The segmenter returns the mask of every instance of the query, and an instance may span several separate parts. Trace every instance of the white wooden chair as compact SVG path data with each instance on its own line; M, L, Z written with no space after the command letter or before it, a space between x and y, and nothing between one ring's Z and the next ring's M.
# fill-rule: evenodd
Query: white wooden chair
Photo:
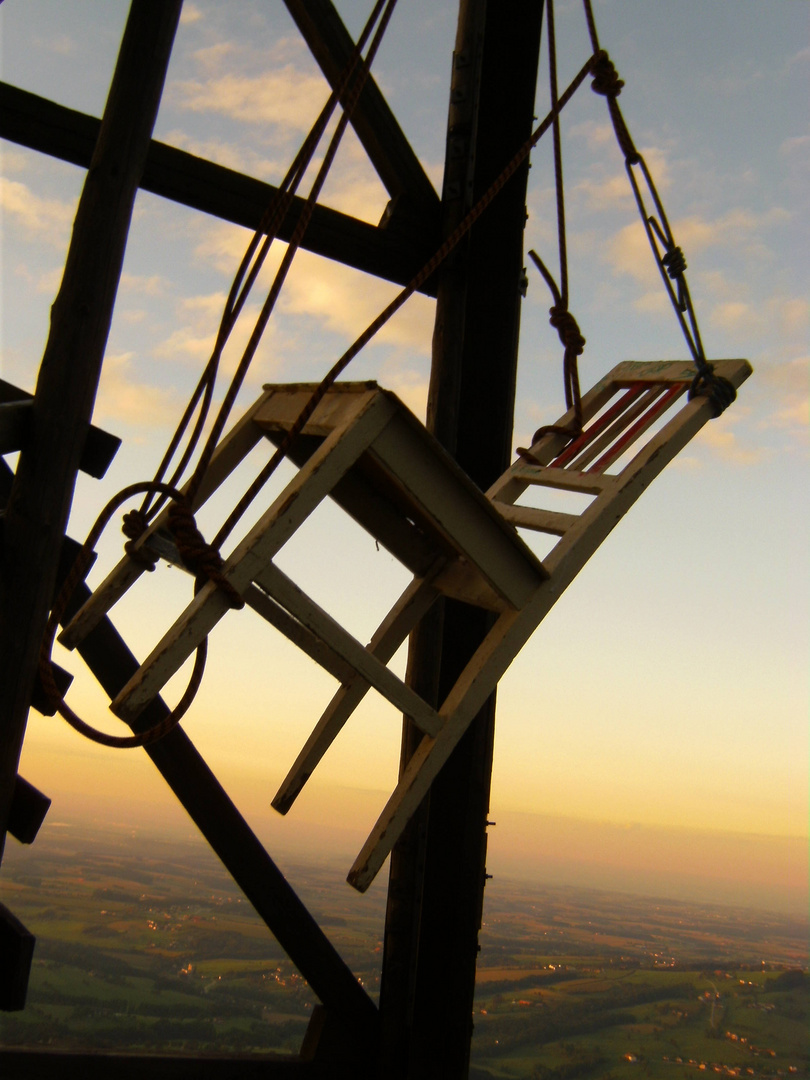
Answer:
M370 383L339 383L326 394L289 453L300 471L224 563L223 574L253 608L337 678L341 684L273 800L275 808L286 813L320 759L371 686L420 726L424 736L348 875L351 885L365 891L447 758L520 649L573 578L645 488L714 414L708 398L684 399L695 369L685 362L621 363L583 397L584 433L563 451L567 438L553 431L541 437L484 495L394 395ZM326 613L273 563L278 552L325 497L331 496L415 575L366 647ZM493 626L437 710L387 668L386 664L438 596L448 596L495 612ZM205 585L110 707L121 719L134 720L230 607L215 583ZM227 438L213 459L196 502L204 502L264 435L279 443L316 387L295 384L269 387ZM99 588L59 638L68 647L77 644L142 572L141 565L126 557ZM517 503L529 488L576 491L594 497L582 514L567 514ZM516 526L560 537L542 564L517 533ZM177 558L159 517L140 541L172 559ZM716 361L714 373L739 386L752 370L744 360ZM569 412L559 425L573 421Z

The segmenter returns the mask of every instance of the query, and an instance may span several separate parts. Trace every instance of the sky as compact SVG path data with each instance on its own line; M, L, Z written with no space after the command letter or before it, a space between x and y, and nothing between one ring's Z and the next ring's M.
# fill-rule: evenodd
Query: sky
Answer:
M653 173L689 268L688 277L709 358L747 357L755 369L732 409L704 429L605 542L509 669L499 688L489 858L495 873L802 910L807 904L808 294L809 8L797 0L681 0L677 7L659 0L595 0L600 37L626 84L619 104ZM334 690L333 680L249 611L229 615L212 634L207 681L183 726L279 861L327 849L348 867L396 781L400 724L394 710L374 695L358 710L286 819L274 815L269 800ZM93 419L125 440L104 481L79 478L69 532L81 540L107 498L126 484L151 477L212 343L229 284L249 237L247 231L140 192ZM154 137L273 183L278 182L327 96L327 86L280 0L185 1ZM563 141L572 308L587 340L580 377L587 388L619 361L688 357L643 236L604 104L585 84L564 114ZM84 172L9 143L0 143L1 376L33 391ZM123 0L6 0L0 9L2 79L92 115L101 115L128 9ZM301 251L239 399L237 417L267 381L316 381L396 292L392 286ZM134 829L190 827L143 752L96 748L56 720L31 715L20 771L54 799L50 820L114 820ZM432 181L440 188L456 4L400 0L373 72ZM330 507L323 507L279 562L360 637L368 637L408 579L392 558ZM560 347L546 320L551 297L532 269L523 307L514 446L564 411ZM424 417L434 302L416 295L353 363L347 378L376 378ZM137 655L146 655L190 598L190 581L165 567L141 582L114 610L113 620ZM322 197L324 204L377 223L388 198L353 134L347 134ZM546 139L531 157L526 244L556 268L553 168ZM556 15L561 86L580 68L590 50L579 0L557 1ZM77 676L69 699L84 716L111 731L117 724L75 655L54 656ZM247 481L236 476L200 519L206 532L235 504ZM121 555L122 537L112 526L100 544L94 583ZM231 370L261 301L257 292L235 334L224 368ZM356 35L371 5L343 0L335 5ZM543 45L536 114L548 110L547 53Z

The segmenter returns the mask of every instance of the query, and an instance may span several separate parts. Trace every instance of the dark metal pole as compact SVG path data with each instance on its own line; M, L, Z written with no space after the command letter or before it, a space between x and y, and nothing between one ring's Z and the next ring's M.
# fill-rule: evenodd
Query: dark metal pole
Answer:
M478 932L481 924L495 705L493 694L434 783L430 795L392 855L381 998L383 1075L410 1080L463 1080L468 1076ZM473 230L465 248L441 271L428 416L429 426L481 488L486 488L508 465L513 421L528 165L513 177ZM543 2L462 0L454 63L443 201L446 229L485 189L531 132ZM408 674L419 691L440 702L486 632L488 616L480 610L449 601L412 638ZM419 734L407 720L403 735L403 761L414 751Z
M79 461L87 435L118 285L132 210L151 137L183 0L133 0L95 151L80 199L62 283L51 313L51 327L37 381L29 444L21 453L5 517L0 590L0 857L2 849L42 638L53 593L61 544L70 508Z

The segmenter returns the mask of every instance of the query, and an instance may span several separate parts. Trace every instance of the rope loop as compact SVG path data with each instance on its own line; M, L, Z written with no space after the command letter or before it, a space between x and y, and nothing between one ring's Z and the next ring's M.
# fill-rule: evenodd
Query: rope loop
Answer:
M187 501L174 501L168 509L168 523L177 545L178 551L185 565L195 576L199 583L209 579L224 593L230 606L235 609L244 608L244 600L240 594L222 573L223 560L217 549L207 543L196 525L194 514Z
M152 572L156 569L158 558L145 546L136 546L136 542L148 527L148 520L142 509L134 509L124 514L122 522L122 532L128 539L124 546L125 552L132 560L140 565L147 571Z
M683 251L679 246L674 246L664 254L661 260L670 278L674 280L682 276L687 269L687 265Z
M600 49L592 56L590 72L594 77L591 86L594 92L609 98L617 98L625 84L618 73L606 50Z
M583 353L586 340L582 335L576 320L567 307L561 304L556 304L550 308L550 325L557 330L561 341L567 353L578 356Z
M711 363L705 362L699 366L698 372L693 380L688 395L690 400L697 396L704 396L709 398L714 410L714 418L719 417L725 409L736 400L736 389L729 379L714 375L714 369Z

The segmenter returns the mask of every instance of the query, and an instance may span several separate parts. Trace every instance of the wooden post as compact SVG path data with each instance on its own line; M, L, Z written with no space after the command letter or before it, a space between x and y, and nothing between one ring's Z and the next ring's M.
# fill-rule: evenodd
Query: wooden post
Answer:
M0 858L3 845L41 641L51 602L61 544L71 504L76 474L88 431L122 265L131 215L162 91L182 0L133 0L98 139L77 212L61 286L52 310L50 331L38 377L29 442L21 454L5 517L3 561L0 576Z
M485 876L486 832L494 727L494 694L452 755L392 857L380 1007L383 1037L382 1075L400 1080L464 1080L468 1075L478 931L480 927ZM428 425L479 486L487 488L508 464L513 420L528 164L514 176L472 231L467 246L440 273ZM518 0L461 0L443 198L446 229L451 227L467 201L481 194L531 131L543 4L525 4ZM412 636L408 675L421 695L433 693L438 704L486 632L487 614L449 601ZM403 762L412 752L421 736L408 721L403 732Z

